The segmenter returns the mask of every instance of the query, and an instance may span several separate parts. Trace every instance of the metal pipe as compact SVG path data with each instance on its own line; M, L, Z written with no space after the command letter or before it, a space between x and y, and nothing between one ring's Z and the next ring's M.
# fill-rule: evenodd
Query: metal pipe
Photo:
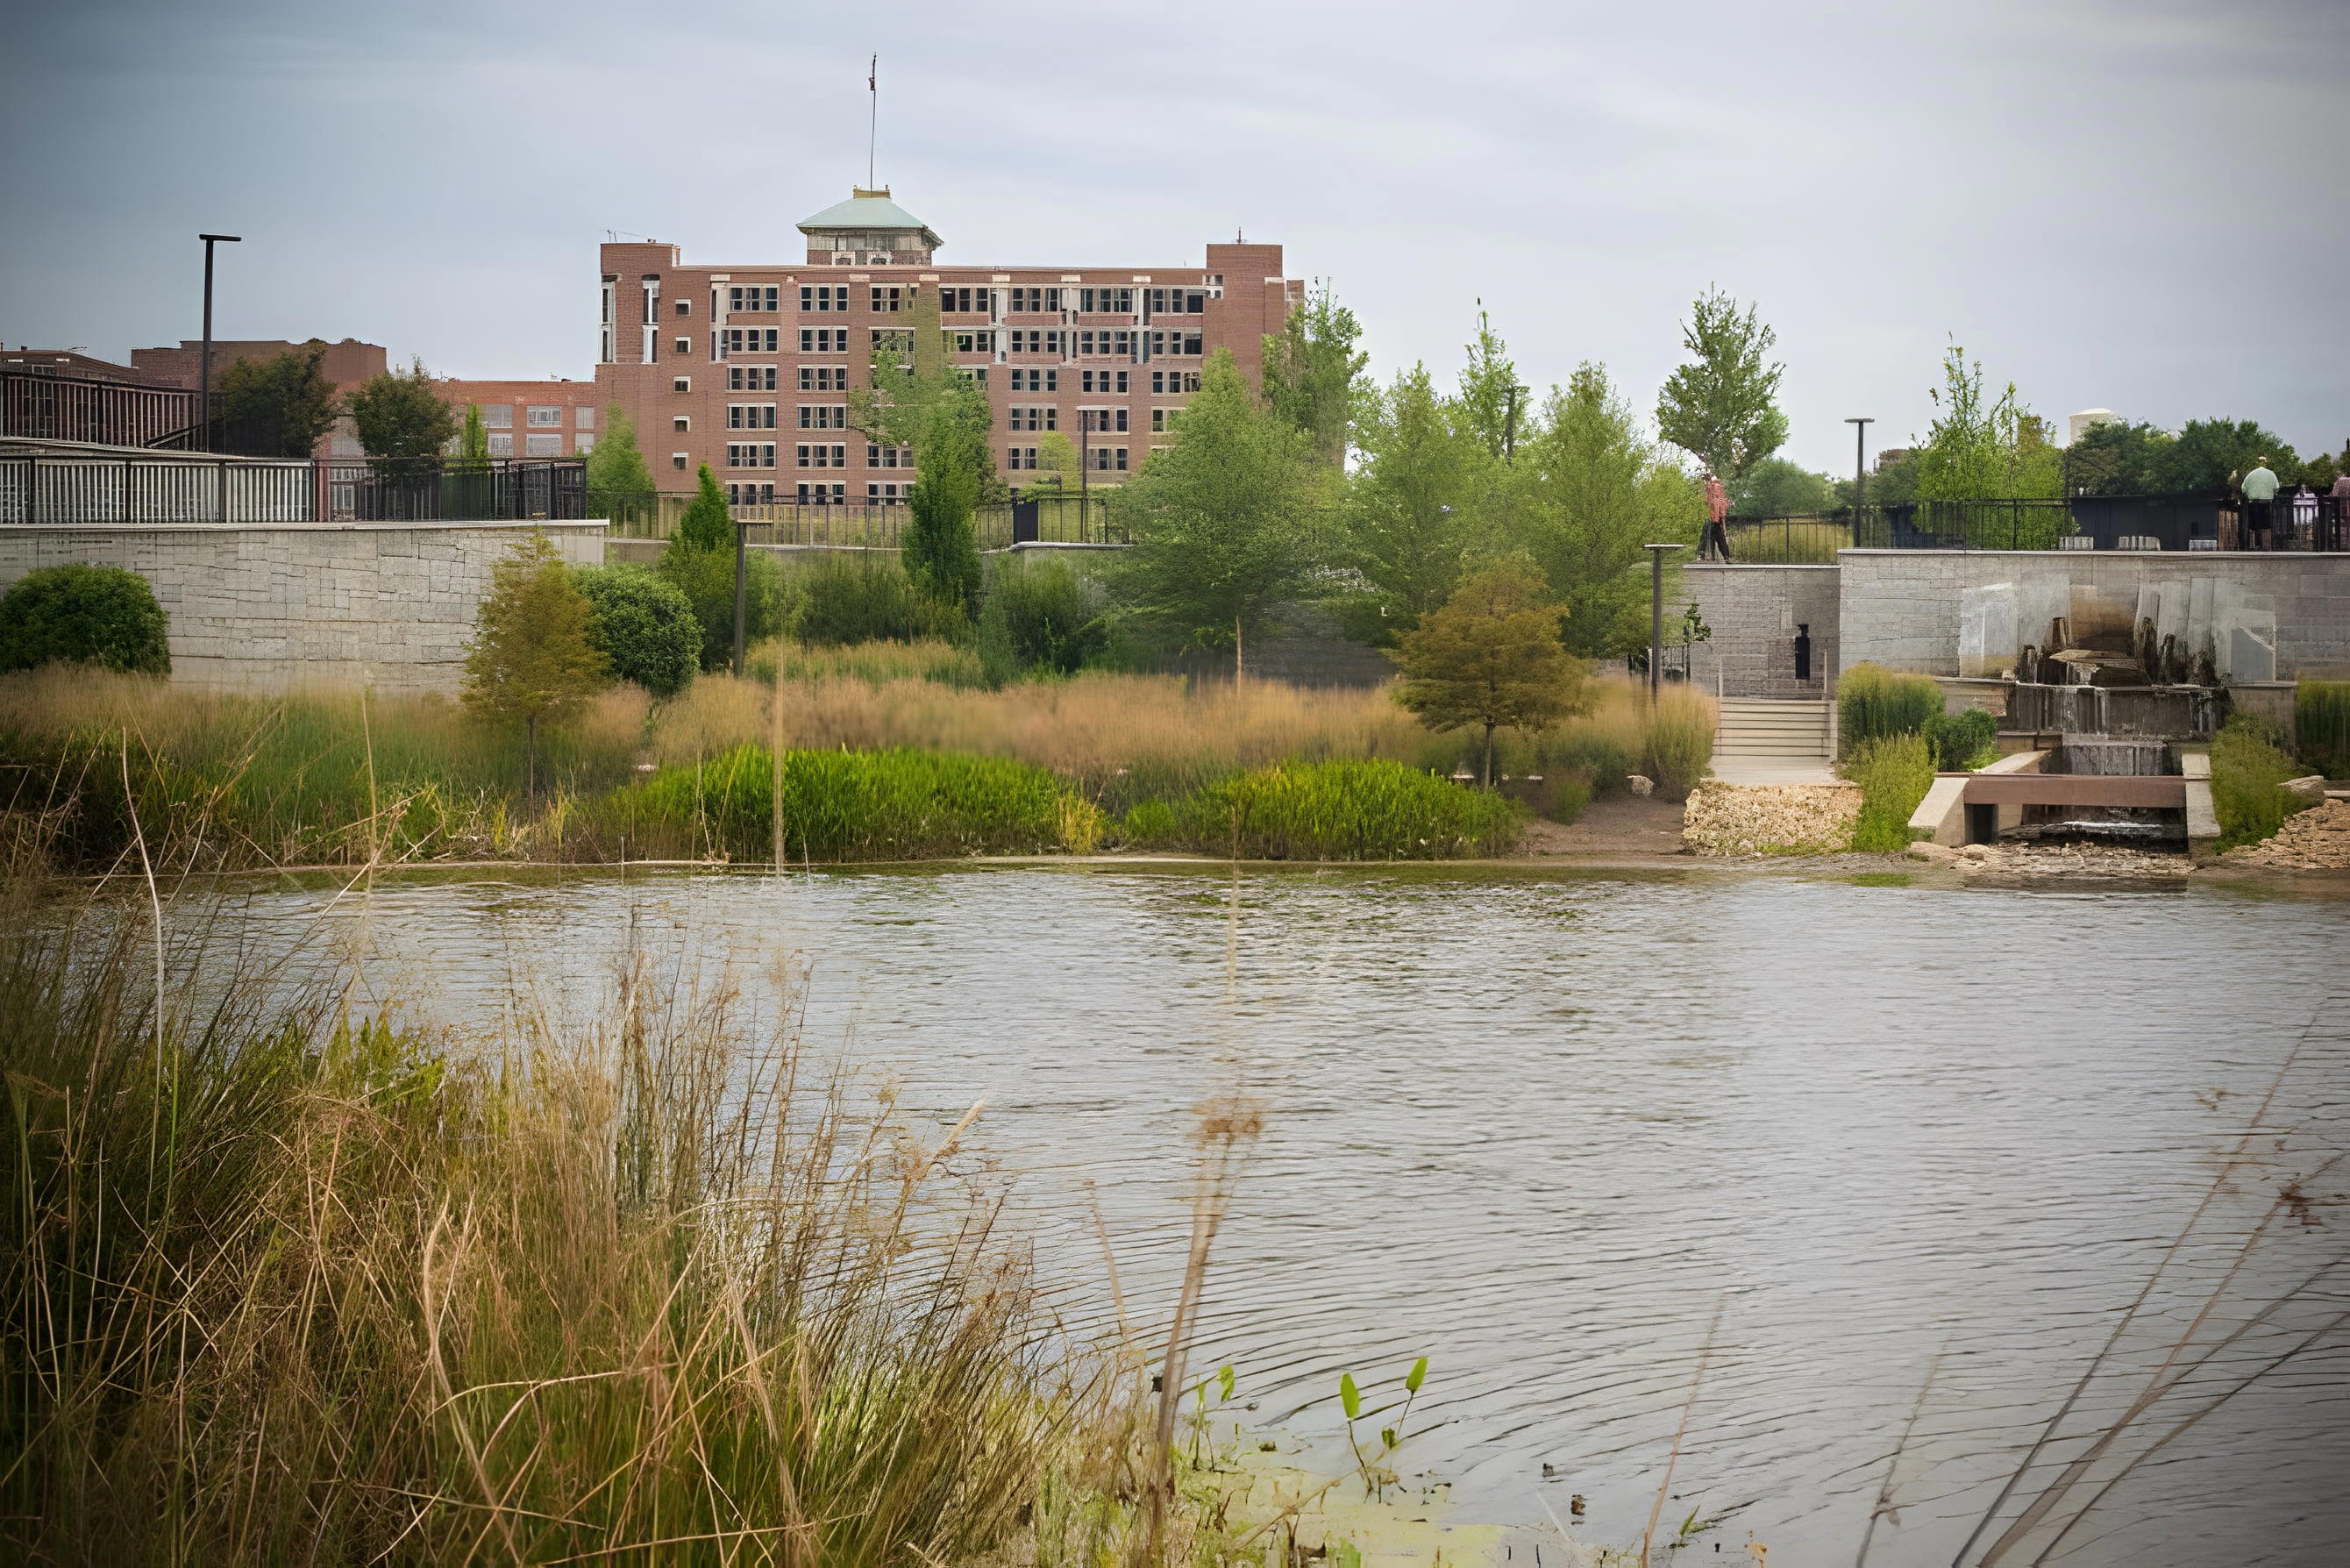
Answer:
M200 371L200 428L207 443L212 440L210 398L213 333L213 293L214 265L214 245L219 243L241 243L241 237L223 234L202 234L198 236L204 245L204 263L203 308L203 333Z
M1677 544L1648 544L1643 547L1652 554L1652 619L1648 662L1648 689L1652 704L1660 696L1663 607L1663 591L1662 572L1665 553L1686 547Z

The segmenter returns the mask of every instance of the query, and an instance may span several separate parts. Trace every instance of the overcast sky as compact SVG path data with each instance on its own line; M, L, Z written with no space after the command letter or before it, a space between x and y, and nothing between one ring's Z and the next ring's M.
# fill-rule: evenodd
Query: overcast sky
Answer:
M1872 449L1924 431L1941 346L1955 339L2047 415L2102 405L2168 425L2207 414L2259 418L2307 453L2350 439L2350 4L2306 3L1636 4L1158 3L684 4L0 0L12 58L0 104L0 340L118 356L200 331L200 229L243 234L224 254L215 307L221 337L364 338L463 377L593 376L598 244L608 229L679 243L689 262L791 261L796 220L843 197L866 171L868 54L882 54L879 177L946 239L944 261L1197 266L1204 242L1233 234L1284 244L1291 275L1328 277L1364 321L1375 371L1424 359L1449 381L1482 298L1534 385L1596 359L1644 410L1679 354L1678 321L1709 282L1757 303L1779 334L1793 457L1842 473L1852 462L1847 415L1877 416Z

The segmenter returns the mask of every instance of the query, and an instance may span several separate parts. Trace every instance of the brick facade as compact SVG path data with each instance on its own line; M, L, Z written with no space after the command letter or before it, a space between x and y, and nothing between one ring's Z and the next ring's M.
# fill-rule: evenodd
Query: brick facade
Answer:
M535 458L582 456L591 451L598 434L608 421L602 410L606 396L596 383L568 380L472 380L447 379L436 381L435 386L463 424L469 405L481 407L492 457ZM337 456L358 455L354 441L350 453L337 451Z
M1279 244L1209 244L1201 266L957 266L934 260L937 236L879 192L863 192L806 223L806 259L794 264L685 265L678 245L619 242L600 247L603 297L597 388L603 400L627 411L659 489L689 490L704 462L739 501L900 502L914 477L906 456L846 426L850 392L869 387L872 357L889 335L934 319L951 337L951 360L981 379L994 413L992 444L1001 474L1016 487L1048 431L1087 446L1089 483L1112 486L1139 468L1155 441L1165 443L1165 414L1187 402L1207 354L1225 347L1252 380L1261 374L1263 337L1281 328L1303 286L1283 276Z

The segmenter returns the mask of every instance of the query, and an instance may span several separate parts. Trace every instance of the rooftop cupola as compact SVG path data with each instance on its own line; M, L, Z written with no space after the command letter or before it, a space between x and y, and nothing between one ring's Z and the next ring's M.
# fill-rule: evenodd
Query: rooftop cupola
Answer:
M851 197L801 221L796 226L808 239L807 261L813 265L919 265L931 264L941 240L929 226L895 203L887 186L875 190L853 188Z

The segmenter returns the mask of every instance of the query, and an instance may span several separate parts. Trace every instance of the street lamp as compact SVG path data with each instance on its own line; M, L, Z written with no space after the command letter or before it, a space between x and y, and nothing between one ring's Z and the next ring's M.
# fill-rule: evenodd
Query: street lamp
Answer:
M1643 547L1651 553L1652 571L1652 617L1651 638L1648 655L1648 686L1652 704L1660 695L1663 612L1663 587L1662 571L1665 553L1683 549L1684 545L1677 544L1648 544Z
M1855 545L1858 544L1857 531L1860 524L1861 510L1865 501L1865 466L1866 430L1867 425L1876 421L1873 418L1848 418L1844 421L1856 426L1856 477L1854 510Z
M213 330L213 296L214 244L221 243L241 243L241 236L201 233L199 237L204 245L204 264L203 313L203 342L200 370L200 424L208 451L212 441L210 395Z

